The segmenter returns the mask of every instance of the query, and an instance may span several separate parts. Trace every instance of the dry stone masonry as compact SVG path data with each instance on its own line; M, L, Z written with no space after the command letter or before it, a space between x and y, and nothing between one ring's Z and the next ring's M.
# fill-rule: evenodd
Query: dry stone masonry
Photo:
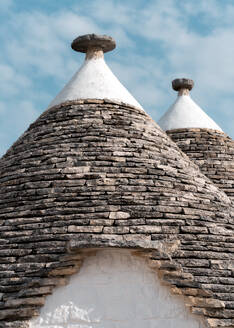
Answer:
M118 247L154 250L149 257L161 270L163 279L170 283L175 293L185 294L193 312L203 314L207 321L218 327L223 321L231 327L234 307L233 286L234 281L232 268L234 239L233 234L233 214L230 201L226 195L216 188L158 127L142 110L122 104L97 100L88 100L66 103L50 109L43 114L10 149L1 160L0 218L1 222L1 260L2 282L1 289L2 297L0 315L2 327L14 327L14 321L27 320L38 314L39 308L44 304L45 296L52 293L55 286L63 284L66 277L76 272L80 265L80 259L75 257L80 249L90 247Z
M173 141L177 143L181 150L188 155L190 159L194 161L200 168L203 173L213 181L213 183L226 193L233 201L234 197L234 141L224 133L220 131L209 129L179 129L167 131L167 133Z
M52 295L56 287L68 284L67 278L79 271L86 256L87 249L122 248L131 250L146 258L149 265L172 293L183 296L185 306L202 320L204 327L234 327L234 280L233 265L234 261L233 208L230 198L209 180L200 170L158 126L142 109L121 101L93 99L72 99L51 107L40 116L6 153L0 161L0 273L1 277L0 292L0 328L26 328L39 315L48 295Z

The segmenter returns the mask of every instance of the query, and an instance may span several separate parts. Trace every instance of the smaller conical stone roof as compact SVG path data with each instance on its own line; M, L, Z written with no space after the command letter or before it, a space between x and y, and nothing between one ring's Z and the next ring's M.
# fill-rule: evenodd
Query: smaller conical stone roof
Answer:
M218 130L223 131L190 97L189 92L192 88L194 83L191 79L177 79L172 82L172 86L174 90L178 91L178 96L176 100L170 107L166 113L162 116L158 123L164 131L175 129L186 128L204 128Z
M142 109L141 105L137 101L121 83L106 64L104 59L103 52L107 52L113 50L116 45L114 39L105 35L86 34L88 35L81 36L75 39L72 44L72 48L76 51L86 53L86 57L84 63L72 78L58 94L50 104L49 108L67 101L86 99L107 99L124 103L135 106Z
M161 119L159 123L171 138L190 159L198 165L202 173L208 177L217 187L223 191L234 201L234 141L222 131L216 123L204 113L200 107L196 105L190 97L189 92L195 83L189 79L177 79L172 82L173 89L179 92L178 98L165 115Z

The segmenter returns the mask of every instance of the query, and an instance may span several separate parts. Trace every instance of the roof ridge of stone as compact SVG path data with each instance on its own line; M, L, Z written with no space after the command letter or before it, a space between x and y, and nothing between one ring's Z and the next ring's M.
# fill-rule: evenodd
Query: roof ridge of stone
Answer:
M166 132L166 133L170 131L171 132L187 132L188 130L194 132L205 131L209 132L209 131L214 133L218 133L218 134L227 136L228 138L232 139L228 134L223 131L219 130L212 129L208 128L201 128L197 127L199 128L177 128L164 131Z
M46 111L52 109L57 108L64 107L71 104L112 104L119 105L138 110L140 109L139 106L136 106L132 104L127 103L123 101L119 101L114 99L106 98L101 99L97 98L87 98L83 99L77 99L67 100L61 103L54 105L53 106L48 108ZM145 113L144 111L143 113Z

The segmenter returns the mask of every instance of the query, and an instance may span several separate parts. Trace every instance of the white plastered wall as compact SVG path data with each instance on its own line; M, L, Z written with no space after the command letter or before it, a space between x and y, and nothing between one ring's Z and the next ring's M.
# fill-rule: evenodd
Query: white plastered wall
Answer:
M222 132L222 129L195 103L189 95L179 95L176 100L168 110L161 118L158 122L159 126L165 131L169 130L185 128L202 128L218 130Z
M162 286L157 277L157 275L148 265L144 258L133 256L130 251L124 250L100 250L93 255L86 258L80 272L73 276L67 286L56 289L52 295L48 297L39 317L31 321L30 328L130 328L200 328L204 326L185 308L184 302L180 297L172 296L169 292L168 287Z
M135 106L143 110L141 106L125 87L123 86L117 78L112 72L105 62L104 58L86 59L83 64L78 71L60 92L50 104L49 108L53 106L58 105L64 102L73 100L82 99L106 99L110 100L123 102L127 104Z

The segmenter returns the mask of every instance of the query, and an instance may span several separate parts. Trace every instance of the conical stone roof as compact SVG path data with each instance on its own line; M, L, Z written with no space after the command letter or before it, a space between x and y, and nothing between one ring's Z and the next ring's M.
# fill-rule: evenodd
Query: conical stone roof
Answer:
M111 100L87 99L64 102L52 107L41 115L9 150L0 161L0 232L1 246L0 250L2 281L0 289L1 297L0 319L3 327L24 327L31 318L37 314L47 295L53 291L53 287L64 283L64 278L76 272L81 261L77 253L84 248L114 247L133 248L147 253L152 264L159 267L164 280L169 283L174 293L185 295L193 312L203 316L209 327L219 327L223 324L232 325L234 299L231 292L227 299L226 294L234 285L231 275L231 251L234 245L233 230L233 213L229 198L211 183L142 109Z
M186 108L181 96L179 95L176 102L176 108L177 112L181 113L185 110L190 112L191 118L190 126L184 126L184 128L179 128L167 129L167 133L171 138L179 146L182 151L188 155L190 159L194 161L200 168L203 173L213 181L213 183L226 193L233 201L234 197L234 141L222 131L219 127L215 129L215 125L213 124L204 126L196 107L193 106ZM184 86L183 92L188 94L184 96L187 100L192 101L188 93L191 88ZM178 79L173 81L175 84L175 81L192 81L189 86L193 86L193 81L186 79ZM175 121L172 126L176 127L178 123L175 118ZM200 119L201 121L200 127L195 128ZM158 123L163 122L163 118ZM180 89L179 87L179 93L181 93ZM167 114L163 117L165 118Z

